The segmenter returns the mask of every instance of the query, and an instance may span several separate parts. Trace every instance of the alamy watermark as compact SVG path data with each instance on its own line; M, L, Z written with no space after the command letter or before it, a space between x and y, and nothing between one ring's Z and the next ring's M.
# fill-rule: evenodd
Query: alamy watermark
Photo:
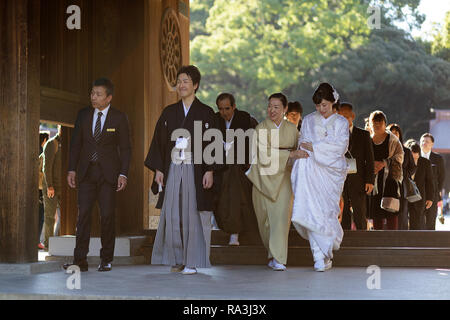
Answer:
M81 10L79 6L75 5L72 5L67 8L66 13L71 15L67 18L66 23L66 25L69 30L80 30L81 28Z
M381 29L381 7L377 6L369 6L367 10L367 13L370 14L370 15L367 21L367 26L368 24L369 29Z
M366 284L368 289L371 290L380 290L381 288L381 270L379 266L375 265L372 265L367 268L366 273L371 275L367 280Z
M173 163L178 164L185 163L192 164L246 164L248 161L251 165L260 164L260 175L271 175L275 174L279 171L280 141L279 130L253 129L249 129L245 131L241 129L234 130L230 129L226 131L226 136L224 137L221 130L214 128L210 128L202 132L203 121L194 121L194 137L191 137L191 133L187 130L182 128L174 130L171 135L171 141L176 143L171 151L171 159Z
M72 290L81 290L81 272L79 266L75 265L70 265L66 271L67 274L71 274L72 275L68 277L66 281L66 285L67 289Z

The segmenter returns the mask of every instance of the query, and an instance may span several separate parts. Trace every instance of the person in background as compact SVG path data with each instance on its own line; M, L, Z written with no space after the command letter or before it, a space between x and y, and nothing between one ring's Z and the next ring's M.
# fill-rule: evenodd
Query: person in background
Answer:
M42 193L43 187L43 174L42 170L43 166L43 149L50 136L48 132L40 132L39 139L40 137L39 158L39 226L38 231L39 229L38 235L40 236L41 235L44 223L44 208L43 191ZM39 241L38 248L41 249L45 249L45 248L44 244Z
M368 131L370 134L371 136L372 134L372 130L370 126L369 118L364 118L365 125L364 130Z
M408 230L409 226L408 207L408 200L406 199L407 193L407 179L410 179L416 171L416 166L410 149L405 146L403 146L404 156L404 160L402 165L403 173L403 178L401 192L400 207L400 211L398 219L398 230ZM388 125L387 129L395 135L399 140L402 145L403 145L403 136L401 128L398 124L393 123L393 124Z
M444 161L441 155L432 151L434 144L434 137L430 133L426 133L422 135L420 140L421 156L427 159L431 162L433 174L434 188L435 196L433 200L433 205L429 209L425 210L425 225L427 230L435 230L436 224L437 210L438 202L442 201L442 193L445 176L445 170Z
M302 122L303 108L300 102L296 101L292 102L288 102L288 109L286 115L286 119L290 122L296 125L297 129L300 131Z
M216 100L216 104L219 110L216 114L218 127L222 133L225 148L224 159L225 168L215 172L214 181L216 181L215 202L215 206L214 215L220 229L230 234L229 245L234 246L239 246L239 234L252 229L257 226L252 200L252 186L245 173L250 167L249 151L250 137L246 138L244 150L238 148L239 141L235 134L234 130L242 129L244 133L250 129L254 129L253 122L249 113L237 109L235 99L233 95L229 93L221 93ZM244 155L237 154L240 151L245 151ZM226 137L228 132L231 137Z
M420 156L421 152L421 149L419 144L413 140L409 145L412 154L413 160L417 168L415 172L412 176L413 181L415 182L420 192L422 199L416 202L408 203L408 208L410 216L410 225L409 223L410 230L425 230L425 210L428 210L432 206L435 195L434 189L433 176L431 165L431 162L427 159Z
M54 235L55 216L57 207L60 205L62 182L61 172L62 168L61 141L61 126L58 124L58 133L45 144L43 152L43 188L44 210L44 227L45 233L43 246L48 250L49 238Z
M355 118L352 104L347 102L343 102L340 107L338 113L343 116L348 120L350 129L349 146L346 156L355 158L357 163L357 172L354 174L348 174L344 186L343 196L344 206L342 217L342 226L344 230L351 230L352 215L350 210L350 206L353 211L353 218L355 225L358 230L367 230L367 196L373 191L375 177L374 172L374 158L373 149L369 132L354 126L353 122Z
M387 230L398 230L398 216L399 212L391 212L386 210L381 207L383 197L390 198L400 199L400 187L403 177L403 169L402 167L404 154L402 145L397 137L392 133L386 129L387 119L385 114L378 110L371 113L369 122L372 132L372 140L375 160L374 171L376 175L374 191L372 192L371 201L370 216L373 220L374 230L383 230L383 220L387 219ZM388 174L385 175L386 170L388 170Z

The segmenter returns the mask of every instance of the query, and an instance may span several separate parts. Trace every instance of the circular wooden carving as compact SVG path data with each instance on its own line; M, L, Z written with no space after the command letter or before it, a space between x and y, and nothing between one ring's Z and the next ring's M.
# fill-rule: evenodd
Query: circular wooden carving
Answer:
M167 83L172 90L174 90L176 85L177 80L176 76L179 69L182 65L182 51L180 29L178 19L174 10L169 7L164 14L161 24L160 45L160 54L163 73Z

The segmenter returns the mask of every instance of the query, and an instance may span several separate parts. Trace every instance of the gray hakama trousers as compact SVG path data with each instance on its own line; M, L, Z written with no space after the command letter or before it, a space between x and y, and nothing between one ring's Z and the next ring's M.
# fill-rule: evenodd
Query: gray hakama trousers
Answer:
M172 163L170 167L166 184L165 195L161 212L159 224L153 248L151 264L175 266L180 264L190 268L204 268L211 267L210 261L211 223L212 211L197 211L196 191L194 177L194 164L176 164Z

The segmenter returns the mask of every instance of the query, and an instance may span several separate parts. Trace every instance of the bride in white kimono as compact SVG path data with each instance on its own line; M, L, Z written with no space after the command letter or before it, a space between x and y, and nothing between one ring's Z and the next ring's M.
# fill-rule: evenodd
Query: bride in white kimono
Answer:
M347 163L345 159L349 140L349 128L348 121L336 112L339 106L339 95L329 83L322 83L315 91L313 98L317 111L308 115L303 119L299 143L299 148L308 152L310 156L308 158L296 160L291 173L291 180L294 197L292 221L296 229L303 238L309 240L315 264L313 268L317 271L324 271L332 267L333 250L339 250L343 236L343 230L338 220L340 210L339 203L347 173Z

